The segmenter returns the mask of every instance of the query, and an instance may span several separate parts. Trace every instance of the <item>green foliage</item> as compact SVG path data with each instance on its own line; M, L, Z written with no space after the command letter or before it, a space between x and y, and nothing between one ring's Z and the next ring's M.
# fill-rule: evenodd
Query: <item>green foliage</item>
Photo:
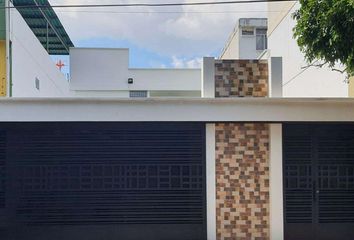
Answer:
M305 55L308 62L319 60L333 68L335 64L339 62L345 66L345 71L350 76L354 76L354 0L300 0L301 7L294 15L294 19L296 19L297 23L294 29L294 35L301 50Z

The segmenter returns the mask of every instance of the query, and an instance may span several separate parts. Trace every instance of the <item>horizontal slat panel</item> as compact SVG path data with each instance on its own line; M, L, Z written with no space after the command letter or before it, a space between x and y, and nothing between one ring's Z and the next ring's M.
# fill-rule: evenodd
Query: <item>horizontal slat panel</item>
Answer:
M20 217L21 221L30 225L48 225L85 224L136 224L140 223L149 224L154 224L163 222L165 224L190 223L199 224L203 224L203 215L202 194L199 190L192 194L188 191L118 191L116 192L58 192L52 192L49 194L41 192L32 192L28 195L24 194L22 198L23 205L19 206L17 213ZM36 209L35 213L32 209Z
M354 190L353 188L350 190L329 190L321 191L319 195L319 223L345 223L349 222L354 223Z
M286 207L285 214L286 219L286 223L311 223L312 221L312 191L310 190L286 190L285 195L286 193L286 199L285 203Z

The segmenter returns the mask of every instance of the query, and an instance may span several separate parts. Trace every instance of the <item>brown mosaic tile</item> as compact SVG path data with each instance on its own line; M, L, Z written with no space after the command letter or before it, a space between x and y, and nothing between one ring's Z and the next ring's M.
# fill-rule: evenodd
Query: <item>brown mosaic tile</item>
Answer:
M216 126L216 192L217 240L269 239L269 162L268 158L269 146L269 133L268 124L255 124L251 123L241 124L229 123L231 124L218 123Z
M215 97L264 97L268 96L268 66L267 61L263 60L215 60Z

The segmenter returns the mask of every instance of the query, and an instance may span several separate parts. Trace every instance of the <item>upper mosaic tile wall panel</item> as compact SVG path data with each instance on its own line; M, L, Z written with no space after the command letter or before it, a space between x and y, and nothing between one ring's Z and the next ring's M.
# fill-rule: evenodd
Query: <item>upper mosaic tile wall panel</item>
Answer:
M263 60L215 60L215 97L268 97L268 66L267 61Z

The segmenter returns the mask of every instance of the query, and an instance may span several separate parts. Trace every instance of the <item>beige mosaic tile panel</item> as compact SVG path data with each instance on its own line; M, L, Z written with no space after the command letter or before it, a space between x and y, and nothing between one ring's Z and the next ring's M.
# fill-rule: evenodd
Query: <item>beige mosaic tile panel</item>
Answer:
M248 123L244 124L234 123L218 123L216 126L216 204L217 240L269 239L269 143L269 125Z

